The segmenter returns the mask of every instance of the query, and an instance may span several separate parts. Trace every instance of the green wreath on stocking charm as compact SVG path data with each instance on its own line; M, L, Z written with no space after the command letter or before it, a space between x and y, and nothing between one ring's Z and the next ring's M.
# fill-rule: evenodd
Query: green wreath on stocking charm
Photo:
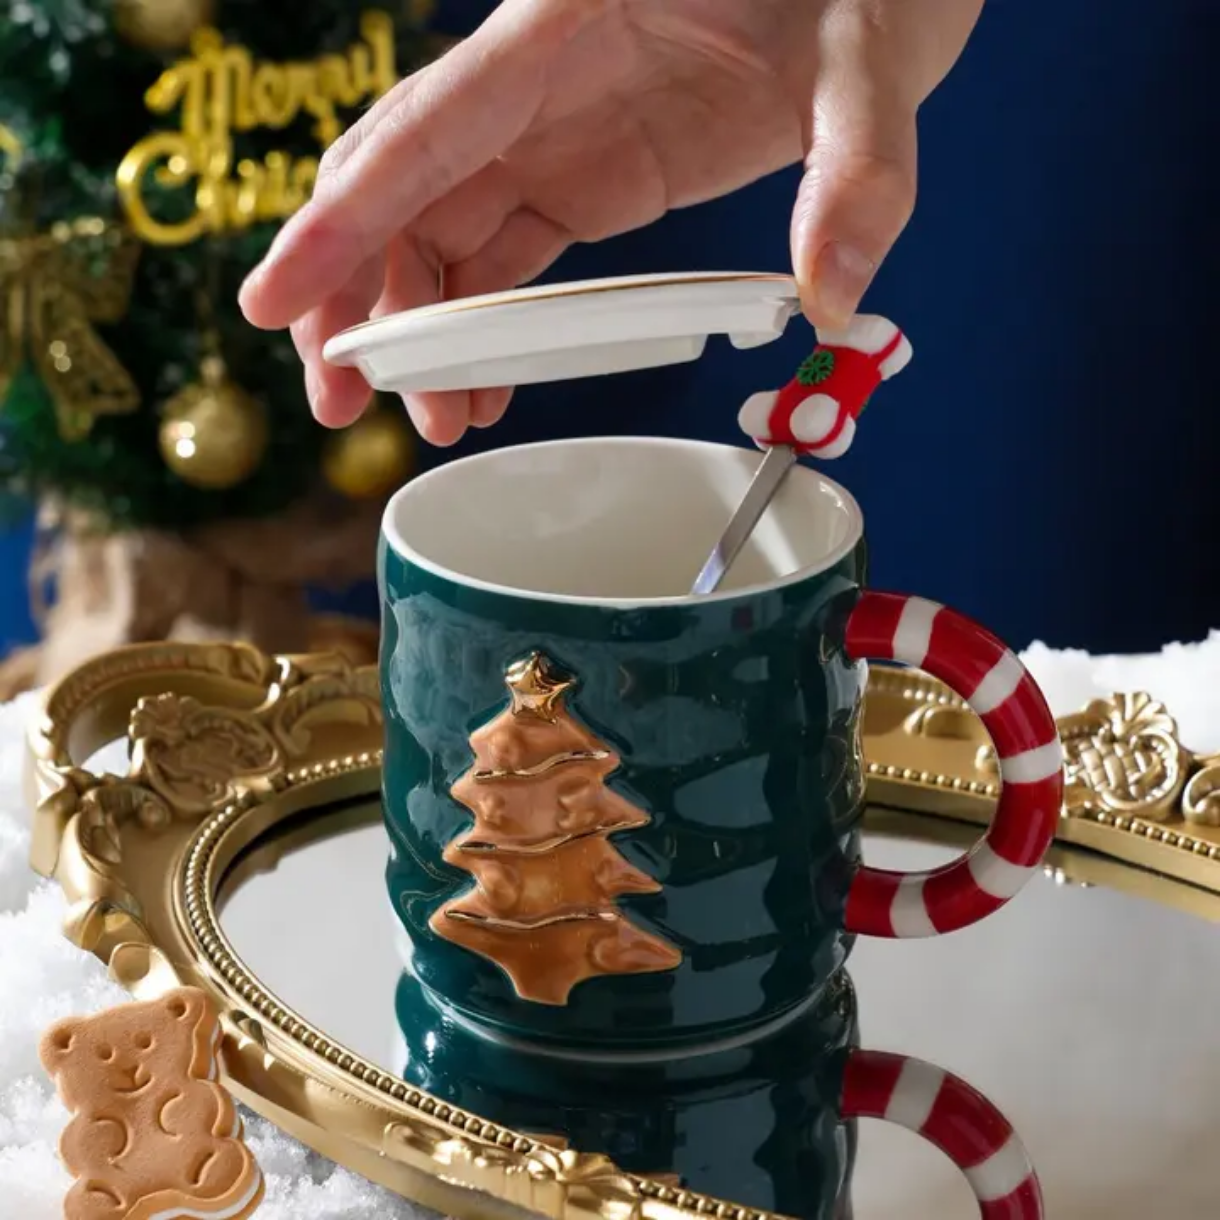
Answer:
M835 357L832 350L825 348L818 348L799 366L796 377L799 384L805 386L813 386L825 382L833 373L835 365Z

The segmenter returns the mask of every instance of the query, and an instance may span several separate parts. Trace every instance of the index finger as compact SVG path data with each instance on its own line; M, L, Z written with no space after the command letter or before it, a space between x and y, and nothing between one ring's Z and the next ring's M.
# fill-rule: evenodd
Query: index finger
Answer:
M520 0L502 7L470 38L436 62L394 88L392 99L380 105L356 140L345 141L335 169L326 166L314 196L285 226L268 254L243 285L240 305L251 324L269 330L287 327L341 289L363 265L432 204L505 151L527 127L542 105L549 44L562 46L572 19L562 19L567 5Z

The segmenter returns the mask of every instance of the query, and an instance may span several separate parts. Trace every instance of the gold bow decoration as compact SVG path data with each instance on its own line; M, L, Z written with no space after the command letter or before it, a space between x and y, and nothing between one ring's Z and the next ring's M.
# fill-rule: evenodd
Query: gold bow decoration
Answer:
M141 405L138 386L93 326L116 322L126 315L141 247L135 237L122 227L99 217L54 224L49 232L0 237L0 404L26 358L33 362L53 402L59 435L68 442L87 439L98 416L132 413Z
M127 312L140 253L139 242L124 228L95 216L57 224L47 233L0 234L0 406L28 355L55 405L55 421L63 440L81 440L89 436L98 415L126 415L140 406L140 392L129 373L94 329L94 323L117 322ZM0 164L14 170L20 165L24 149L14 133L0 124Z

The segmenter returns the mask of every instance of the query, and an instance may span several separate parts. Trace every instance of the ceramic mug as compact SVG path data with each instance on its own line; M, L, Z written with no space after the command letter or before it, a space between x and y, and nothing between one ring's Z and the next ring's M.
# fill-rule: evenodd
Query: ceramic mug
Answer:
M618 1169L764 1211L810 1220L844 1220L849 1216L859 1117L879 1119L909 1128L941 1150L964 1172L985 1217L1036 1220L1043 1215L1040 1187L1025 1147L996 1106L961 1079L918 1059L859 1048L856 997L846 972L838 972L813 1005L766 1037L738 1036L678 1053L565 1050L472 1031L427 993L409 972L401 978L395 1002L402 1039L396 1061L406 1082L472 1114L547 1142L609 1157Z
M698 598L686 592L761 460L747 449L683 440L617 438L562 441L497 450L442 466L408 483L387 505L378 557L383 611L381 676L386 715L384 806L390 844L388 891L412 943L411 970L459 1018L523 1038L597 1047L672 1046L765 1031L814 999L843 964L856 934L917 938L963 928L994 912L1029 880L1051 841L1062 798L1062 754L1055 724L1042 696L1013 653L982 628L933 602L866 589L862 512L846 491L814 469L794 467L720 591ZM859 860L865 773L859 726L868 659L909 663L943 680L982 717L996 749L1003 786L992 825L971 852L932 873L895 874Z

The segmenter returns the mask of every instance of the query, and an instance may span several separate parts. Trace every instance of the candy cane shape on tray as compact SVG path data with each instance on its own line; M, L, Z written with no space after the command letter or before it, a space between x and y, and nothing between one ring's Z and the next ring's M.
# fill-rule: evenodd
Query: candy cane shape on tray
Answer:
M858 1050L849 1054L844 1075L840 1112L845 1119L875 1118L912 1130L946 1154L961 1169L978 1199L982 1220L1042 1220L1044 1210L1039 1181L1024 1145L999 1110L976 1090L957 1077L923 1061L902 1055Z
M1063 752L1057 726L1042 694L1018 658L988 631L966 617L928 600L865 590L848 618L845 649L854 660L894 660L917 668L944 682L982 718L999 758L1001 790L995 816L985 836L972 850L944 867L926 872L903 873L861 865L851 882L846 907L847 931L895 939L930 936L961 929L991 914L1017 894L1035 872L1052 841L1063 798Z

